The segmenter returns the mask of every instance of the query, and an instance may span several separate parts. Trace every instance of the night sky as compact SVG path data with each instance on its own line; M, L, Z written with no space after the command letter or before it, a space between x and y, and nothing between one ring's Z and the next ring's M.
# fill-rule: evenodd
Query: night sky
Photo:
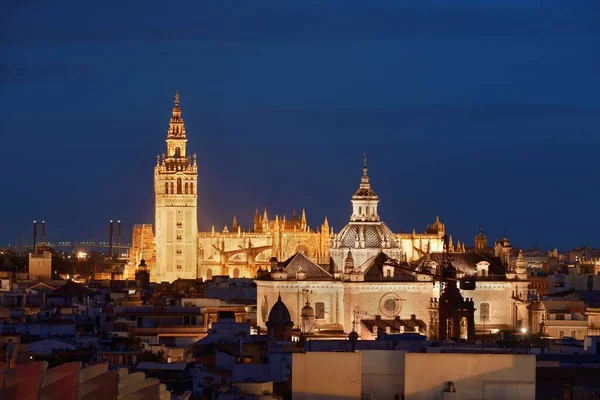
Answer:
M372 185L380 197L380 215L395 232L421 231L439 215L455 239L471 243L481 225L491 241L506 232L515 247L567 248L585 244L599 247L600 61L600 3L596 1L502 1L498 0L406 1L175 1L112 2L8 0L0 4L0 131L2 143L0 244L15 243L21 233L29 241L32 219L46 220L49 240L108 240L108 219L122 219L128 243L132 223L154 223L153 172L157 153L162 153L175 89L179 89L188 138L188 153L199 153L199 227L230 225L234 212L243 226L250 227L255 209L267 207L270 217L306 208L310 227L317 227L326 215L337 232L350 219L350 197L359 185L363 153L367 154Z

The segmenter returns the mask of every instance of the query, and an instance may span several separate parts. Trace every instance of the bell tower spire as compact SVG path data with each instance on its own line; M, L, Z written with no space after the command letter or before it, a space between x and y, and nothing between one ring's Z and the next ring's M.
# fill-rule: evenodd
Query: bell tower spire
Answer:
M181 111L180 104L180 96L177 90L174 97L174 104L167 134L167 156L170 158L185 158L186 154L186 144L187 140L184 122Z

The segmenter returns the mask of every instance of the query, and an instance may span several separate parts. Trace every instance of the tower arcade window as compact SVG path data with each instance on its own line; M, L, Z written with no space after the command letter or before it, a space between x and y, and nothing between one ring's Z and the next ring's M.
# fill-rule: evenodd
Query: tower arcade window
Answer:
M188 194L188 184L186 181L185 186L185 194Z
M165 182L165 194L168 194L169 192L169 186L168 182Z
M180 156L180 148L178 147L176 147L174 153L174 157L179 158Z
M174 192L174 184L172 181L170 184L170 193L173 194Z
M192 183L194 182L190 183L190 194L194 194L194 183Z
M177 194L182 194L182 182L181 178L177 178Z

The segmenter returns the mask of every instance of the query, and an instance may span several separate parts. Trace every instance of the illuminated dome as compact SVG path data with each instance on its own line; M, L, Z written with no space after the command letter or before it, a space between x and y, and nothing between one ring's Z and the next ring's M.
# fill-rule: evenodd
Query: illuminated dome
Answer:
M371 223L366 222L362 223L351 222L342 229L339 234L339 247L356 248L360 247L369 248L399 248L398 244L395 242L393 233L387 225L383 222ZM364 246L360 244L364 241Z
M313 317L315 316L315 312L313 308L311 307L309 302L307 300L305 305L301 310L301 316L304 317Z
M533 301L529 307L530 310L537 311L546 311L546 308L543 302L539 300L539 297L537 300Z
M346 270L359 269L370 259L383 252L392 259L401 260L403 256L403 251L400 245L395 241L395 236L389 227L381 221L378 212L378 206L379 198L371 187L369 177L367 173L368 169L365 156L363 165L363 169L359 187L351 198L352 212L349 223L330 241L330 254L335 266L336 273L342 273ZM350 260L350 255L354 266L346 265L346 260Z

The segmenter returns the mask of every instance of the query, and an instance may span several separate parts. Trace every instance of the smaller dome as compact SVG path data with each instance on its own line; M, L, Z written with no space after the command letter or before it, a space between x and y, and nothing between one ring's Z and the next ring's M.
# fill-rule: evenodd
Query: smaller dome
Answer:
M268 317L267 324L272 326L293 325L289 311L285 304L281 300L280 294L277 301L272 307Z
M531 304L529 307L530 310L537 311L546 311L546 308L543 302L538 299L538 300L535 301L531 303Z
M309 302L307 301L305 305L301 310L301 315L304 317L313 317L315 316L315 312L313 308L311 307Z

